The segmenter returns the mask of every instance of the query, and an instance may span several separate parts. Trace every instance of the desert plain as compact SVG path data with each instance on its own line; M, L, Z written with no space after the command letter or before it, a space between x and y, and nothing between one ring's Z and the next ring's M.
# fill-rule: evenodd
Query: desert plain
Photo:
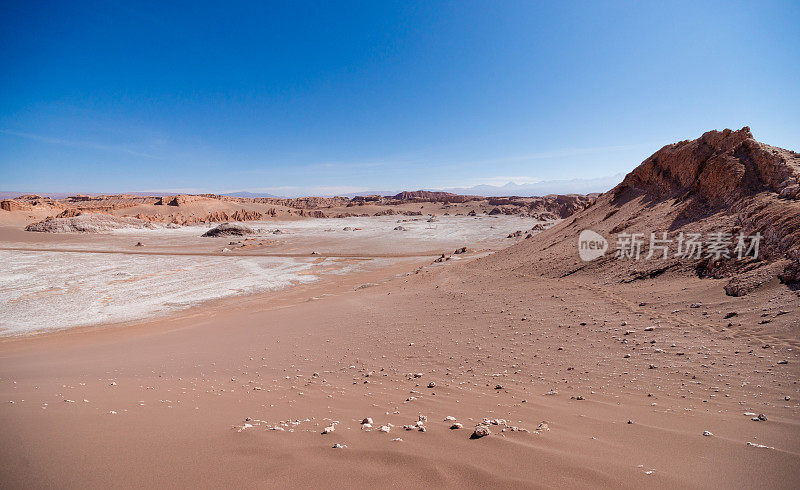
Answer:
M747 128L709 132L694 140L668 144L634 170L615 188L601 195L489 198L418 192L356 198L263 199L220 196L22 196L4 201L0 213L0 329L0 484L4 487L250 487L388 486L797 488L800 478L800 199L800 155L756 141ZM640 260L614 256L614 235L641 232L762 236L759 256L706 255L679 257L671 253ZM593 261L580 260L578 239L583 229L608 237L611 251Z

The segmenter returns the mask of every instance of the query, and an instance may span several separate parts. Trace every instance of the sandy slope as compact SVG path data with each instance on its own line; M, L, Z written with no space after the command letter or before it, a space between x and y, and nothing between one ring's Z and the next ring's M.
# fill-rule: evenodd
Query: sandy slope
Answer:
M291 292L280 302L254 297L245 302L209 306L186 317L129 328L61 334L0 345L0 416L4 426L0 472L8 486L219 486L313 486L321 481L341 485L653 486L796 486L800 473L800 433L797 340L779 327L797 321L796 295L777 284L745 298L730 298L721 293L720 281L678 278L637 286L598 287L568 278L553 281L513 275L500 282L486 274L488 258L396 278L375 287L352 290L359 277L321 286L336 295L307 302L319 292L312 288ZM488 438L469 440L470 429L484 417L504 419L531 432L503 432L496 425ZM395 425L389 434L359 429L362 417ZM420 414L427 416L426 433L401 428L415 422ZM454 415L466 428L452 431L443 418ZM732 328L721 317L730 309L740 312ZM756 328L764 304L773 323ZM286 420L300 420L279 432L265 428ZM755 423L744 412L764 413L769 420ZM337 420L335 433L319 432ZM534 432L544 420L551 430ZM749 441L775 449L746 446ZM701 300L703 308L688 307Z

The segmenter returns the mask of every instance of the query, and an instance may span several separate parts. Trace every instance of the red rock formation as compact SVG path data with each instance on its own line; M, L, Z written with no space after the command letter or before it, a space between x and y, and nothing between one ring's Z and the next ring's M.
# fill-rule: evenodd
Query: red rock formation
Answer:
M727 293L740 296L776 276L788 283L794 281L800 266L797 255L800 248L800 156L795 152L769 146L755 141L748 127L740 130L709 131L697 139L667 145L647 159L613 189L597 198L593 204L537 237L508 250L509 254L524 253L537 258L529 265L545 275L564 275L578 272L589 273L595 282L640 280L660 275L666 271L710 277L731 277ZM645 256L649 249L649 233L669 232L673 238L680 233L699 233L706 242L709 233L727 233L732 239L740 234L761 236L758 258L716 257L704 255L700 258L669 255L667 259L656 258L650 261L618 260L614 258L615 237L622 233L642 233L645 239L640 252ZM577 255L577 237L583 229L594 230L610 241L611 253L592 262L581 262Z
M30 209L30 205L26 203L21 202L17 200L2 200L0 203L0 209L11 212L14 211Z
M405 191L392 196L390 199L403 202L450 202L461 203L470 201L483 199L482 197L476 196L459 195L446 192L428 191L418 190L420 191Z
M70 209L66 209L55 217L58 218L64 218L73 217L81 215L81 213L78 209L74 208L68 208Z

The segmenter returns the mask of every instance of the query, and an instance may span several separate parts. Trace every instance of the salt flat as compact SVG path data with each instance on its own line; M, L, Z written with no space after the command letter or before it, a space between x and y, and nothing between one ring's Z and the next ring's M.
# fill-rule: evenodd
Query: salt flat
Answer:
M207 300L233 295L281 288L292 284L313 281L316 276L302 273L312 268L311 260L274 257L208 257L83 253L0 251L0 260L6 265L0 273L0 308L5 312L0 319L0 331L5 335L28 333L35 331L131 320L169 312Z
M378 268L403 260L406 255L438 254L460 246L499 248L515 242L505 237L511 231L532 226L537 221L516 217L442 217L429 222L427 217L385 217L321 219L248 223L258 233L248 237L255 245L243 247L231 245L231 241L245 243L241 237L213 238L200 237L212 226L192 226L173 229L160 227L151 230L123 229L100 235L65 235L61 241L0 241L2 247L30 250L0 250L0 262L6 265L0 270L0 335L17 335L72 327L122 322L171 313L213 299L274 290L315 281L320 275ZM327 257L323 254L369 255L365 260L350 261ZM47 235L27 232L24 240L34 240ZM134 247L141 240L147 247ZM298 256L269 256L273 253ZM393 229L401 225L405 231Z

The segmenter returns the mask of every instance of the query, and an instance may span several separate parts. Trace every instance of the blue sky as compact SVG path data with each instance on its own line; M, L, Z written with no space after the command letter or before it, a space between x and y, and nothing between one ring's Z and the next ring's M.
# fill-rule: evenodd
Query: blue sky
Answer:
M1 2L0 24L0 191L103 192L170 190L225 192L247 190L287 194L326 194L373 190L436 188L606 176L629 171L653 151L670 142L696 137L706 130L749 125L759 141L800 150L800 4L796 2L694 2L231 2Z

